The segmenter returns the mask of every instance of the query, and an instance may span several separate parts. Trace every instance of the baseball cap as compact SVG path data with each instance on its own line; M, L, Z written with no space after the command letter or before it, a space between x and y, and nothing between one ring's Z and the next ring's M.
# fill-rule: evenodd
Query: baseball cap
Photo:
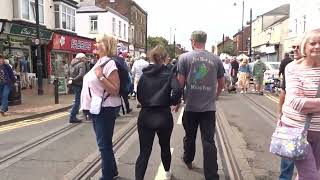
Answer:
M84 58L86 58L86 55L83 53L78 53L76 56L77 59Z

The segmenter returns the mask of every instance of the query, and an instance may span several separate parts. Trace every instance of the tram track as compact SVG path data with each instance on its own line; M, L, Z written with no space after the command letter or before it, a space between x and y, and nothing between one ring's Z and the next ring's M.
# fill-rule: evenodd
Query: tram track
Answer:
M101 159L100 152L96 151L76 167L63 177L65 178L63 179L74 180L90 180L101 168ZM137 128L137 122L135 121L131 121L130 123L117 134L116 134L114 139L113 142L113 148L115 154L125 143L127 139L128 139L136 132Z
M68 134L72 132L78 128L75 127L80 127L80 124L69 124L66 126L60 127L40 137L35 138L19 146L17 146L5 152L0 155L0 171L19 161L24 158L38 150L42 147L43 147Z
M269 110L269 108L268 108L262 104L259 103L251 97L249 95L243 94L244 99L247 99L249 103L253 105L252 107L256 108L256 109L262 113L269 119L275 120L277 118L276 113Z

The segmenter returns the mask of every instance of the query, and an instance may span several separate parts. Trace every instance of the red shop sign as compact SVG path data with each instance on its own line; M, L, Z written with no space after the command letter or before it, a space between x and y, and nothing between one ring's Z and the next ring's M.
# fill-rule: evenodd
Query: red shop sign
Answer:
M93 52L94 46L95 41L94 40L84 39L86 38L75 37L64 35L54 33L52 40L53 42L53 49L58 50L63 50L77 52L91 53Z

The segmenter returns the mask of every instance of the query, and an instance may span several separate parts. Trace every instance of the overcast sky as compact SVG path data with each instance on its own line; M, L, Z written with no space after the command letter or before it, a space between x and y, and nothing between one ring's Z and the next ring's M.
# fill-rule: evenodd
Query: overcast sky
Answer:
M181 44L189 50L191 49L189 40L191 32L195 30L202 30L208 33L207 49L209 50L212 45L219 41L221 41L223 33L228 36L232 37L241 27L242 11L242 0L135 0L142 8L148 12L148 30L149 36L161 36L165 38L169 41L170 39L170 28L172 29L171 42L173 42L174 27L176 30L175 32L176 36L176 42ZM253 10L253 19L257 16L269 11L281 5L289 2L291 0L245 0L245 22L249 20L249 12L251 7ZM237 5L233 6L235 2Z

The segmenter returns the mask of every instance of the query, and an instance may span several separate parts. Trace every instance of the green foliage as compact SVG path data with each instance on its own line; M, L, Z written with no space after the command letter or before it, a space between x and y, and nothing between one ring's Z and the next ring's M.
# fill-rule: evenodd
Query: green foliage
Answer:
M153 48L157 45L162 45L167 51L170 57L173 58L174 56L174 46L173 44L169 44L167 40L165 38L161 37L153 37L149 36L147 40L148 50L152 49Z
M225 53L228 54L232 56L235 56L236 54L236 49L234 45L235 44L228 43L230 44L226 44L225 43L224 48L219 48L219 56L221 53Z

